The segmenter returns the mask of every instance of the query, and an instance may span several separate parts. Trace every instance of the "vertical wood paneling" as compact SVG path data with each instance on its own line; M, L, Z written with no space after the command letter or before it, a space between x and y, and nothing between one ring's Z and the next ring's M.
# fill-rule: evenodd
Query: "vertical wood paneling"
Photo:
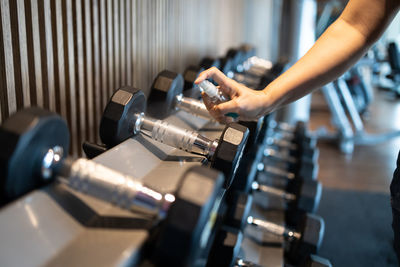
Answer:
M79 154L78 151L80 151L80 134L79 127L80 127L78 115L79 111L77 88L76 74L75 45L70 44L75 44L74 21L74 9L73 0L66 0L65 7L65 12L63 12L66 16L66 24L62 26L67 28L64 28L64 34L67 40L64 47L68 52L67 56L68 60L67 71L66 75L67 87L68 89L66 94L70 96L69 103L69 108L71 120L70 126L72 141L72 150L73 154Z
M2 33L3 39L4 53L4 57L5 79L6 81L4 90L8 91L7 92L8 111L10 115L17 110L17 103L16 94L17 88L15 87L14 72L13 52L13 48L11 32L11 25L10 16L9 1L5 0L1 2L1 7L0 5L1 11L2 27L3 31Z
M86 103L85 103L87 118L87 122L86 126L88 130L88 135L87 139L94 142L94 135L95 127L94 120L95 122L94 113L94 107L95 99L94 101L93 74L93 64L92 29L92 5L91 0L84 0L84 9L85 41L85 56L84 58L86 87L84 89L86 93L85 97Z
M6 78L5 56L6 51L5 51L4 47L3 26L3 16L1 10L0 13L0 64L0 85L2 89L0 91L0 102L1 118L1 122L9 116L9 108L7 87ZM2 9L1 5L0 8Z
M85 73L84 62L84 45L83 32L82 9L82 1L74 1L75 8L74 13L75 17L74 19L75 25L74 29L76 38L76 48L77 48L75 61L77 65L77 69L76 73L77 77L77 87L78 111L77 121L78 123L78 143L81 143L88 138L87 137L86 123L87 121L85 101L85 78L84 71Z
M107 92L108 84L107 85L108 80L107 69L108 71L107 65L108 67L107 58L108 60L107 53L107 30L106 7L106 0L100 0L100 39L101 61L101 93L102 107L106 106L108 96Z
M112 0L107 0L107 5L106 9L107 13L107 30L108 58L107 66L108 78L108 84L106 98L108 99L111 95L114 89L114 60L113 55L114 57L114 52L113 37L114 39L113 30L113 4Z
M64 46L64 32L63 21L65 20L62 8L62 1L51 2L53 7L52 25L55 30L53 30L53 38L56 49L57 56L55 58L57 69L55 72L55 76L57 77L56 90L58 96L59 108L61 115L66 118L69 122L71 121L67 113L67 106L68 100L66 92L66 69L65 67L66 63L64 55L65 55Z
M93 99L95 106L94 110L92 110L94 116L95 130L95 138L96 142L99 142L99 136L98 131L101 113L102 113L102 96L101 92L102 88L101 83L101 79L102 75L100 71L101 70L100 57L100 44L99 11L99 0L93 0L93 18L92 22L93 32L93 56L94 78L94 99Z
M27 107L31 105L30 88L28 60L27 42L26 31L25 9L24 0L17 0L16 2L17 6L16 7L18 22L18 28L19 50L17 54L21 55L20 56L20 64L21 81L23 97L23 106ZM16 49L16 47L13 48Z
M63 1L43 0L1 0L0 8L0 121L4 120L11 113L25 106L34 105L42 106L58 112L67 120L71 131L72 155L81 155L81 143L86 140L99 141L98 131L101 114L113 91L119 87L126 85L133 85L148 94L150 86L157 73L166 68L182 73L189 64L197 64L203 56L223 56L229 47L238 45L251 39L257 41L257 32L268 34L268 16L263 17L261 10L249 19L249 10L257 10L258 4L265 9L275 0L145 0L67 0Z
M44 15L44 18L45 40L46 60L47 66L44 67L47 69L47 81L48 85L49 105L49 109L56 112L56 99L55 86L54 63L54 55L53 46L52 31L51 14L52 12L50 4L50 0L44 0L43 11L42 15Z

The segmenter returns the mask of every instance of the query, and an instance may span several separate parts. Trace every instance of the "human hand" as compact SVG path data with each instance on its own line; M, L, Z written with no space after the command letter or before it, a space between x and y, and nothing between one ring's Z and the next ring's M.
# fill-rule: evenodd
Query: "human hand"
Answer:
M225 76L221 71L214 67L211 68L206 70L199 74L198 78L195 80L195 84L199 84L206 79L212 79L219 84L218 88L226 95L229 96L231 100L223 103L213 103L209 97L204 92L202 95L205 105L213 117L221 123L227 123L232 121L232 118L225 114L234 113L238 114L240 120L252 121L257 119L264 115L268 112L268 98L264 91L259 91L253 90Z

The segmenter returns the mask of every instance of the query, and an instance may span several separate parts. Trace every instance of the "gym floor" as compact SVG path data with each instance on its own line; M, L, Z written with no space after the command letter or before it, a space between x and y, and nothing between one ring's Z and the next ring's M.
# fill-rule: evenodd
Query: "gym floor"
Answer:
M319 167L320 165L319 178L323 185L323 193L318 213L324 218L326 227L324 240L321 248L320 255L330 259L334 266L398 266L397 260L393 250L393 234L391 226L391 212L389 188L400 147L400 138L396 138L384 143L372 146L356 146L352 156L347 156L341 153L337 147L333 144L321 141L317 144L320 150ZM392 97L386 92L375 90L374 100L369 109L369 114L364 121L367 133L380 133L400 129L400 100ZM310 126L312 131L324 125L330 130L330 113L320 92L315 92L313 96Z

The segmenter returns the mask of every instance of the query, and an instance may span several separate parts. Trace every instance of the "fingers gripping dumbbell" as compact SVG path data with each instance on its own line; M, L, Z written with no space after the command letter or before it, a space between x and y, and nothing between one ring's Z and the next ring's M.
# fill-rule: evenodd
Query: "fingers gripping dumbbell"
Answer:
M154 245L156 258L159 262L176 266L187 266L194 262L199 252L205 247L218 210L222 191L223 177L218 173L209 169L198 166L190 169L185 172L180 180L175 194L158 192L146 186L133 178L86 159L80 159L74 160L67 157L69 141L68 127L63 119L54 113L37 108L29 108L18 112L7 119L0 128L0 144L3 149L0 161L0 170L3 183L0 192L6 199L11 200L52 181L56 180L76 190L103 200L128 210L139 210L158 217L162 222ZM181 227L181 221L187 222L185 227Z
M249 224L258 227L263 230L279 236L283 237L288 241L288 245L285 249L285 255L287 256L291 263L298 264L304 263L309 255L317 253L322 241L324 232L324 222L322 218L318 216L310 214L305 214L297 229L290 229L272 222L248 216L252 205L252 197L253 196L241 193L237 193L236 198L236 203L229 206L225 220L226 224L241 230Z
M157 141L187 152L203 155L211 162L210 166L223 172L226 178L225 187L228 187L232 181L241 158L248 138L248 129L238 124L233 123L226 126L221 135L220 140L211 140L203 136L196 132L180 128L161 120L157 120L147 117L144 113L146 105L146 100L144 94L139 90L129 87L124 87L116 91L112 96L104 111L100 125L100 136L103 143L110 147L118 144L136 134L143 133Z

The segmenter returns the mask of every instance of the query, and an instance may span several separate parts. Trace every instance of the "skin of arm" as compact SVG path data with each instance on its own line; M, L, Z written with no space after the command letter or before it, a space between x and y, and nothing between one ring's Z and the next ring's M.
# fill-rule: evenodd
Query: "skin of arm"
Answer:
M238 113L241 120L254 120L275 110L282 106L292 102L336 79L361 58L372 44L379 38L396 14L400 6L400 0L350 0L340 16L321 36L307 53L290 68L261 91L255 91L226 77L222 72L215 68L211 68L201 73L195 82L199 83L205 79L212 78L217 82L222 90L231 97L230 101L216 105L210 102L209 98L203 94L204 101L211 114L221 122L227 122L226 113L233 112Z

